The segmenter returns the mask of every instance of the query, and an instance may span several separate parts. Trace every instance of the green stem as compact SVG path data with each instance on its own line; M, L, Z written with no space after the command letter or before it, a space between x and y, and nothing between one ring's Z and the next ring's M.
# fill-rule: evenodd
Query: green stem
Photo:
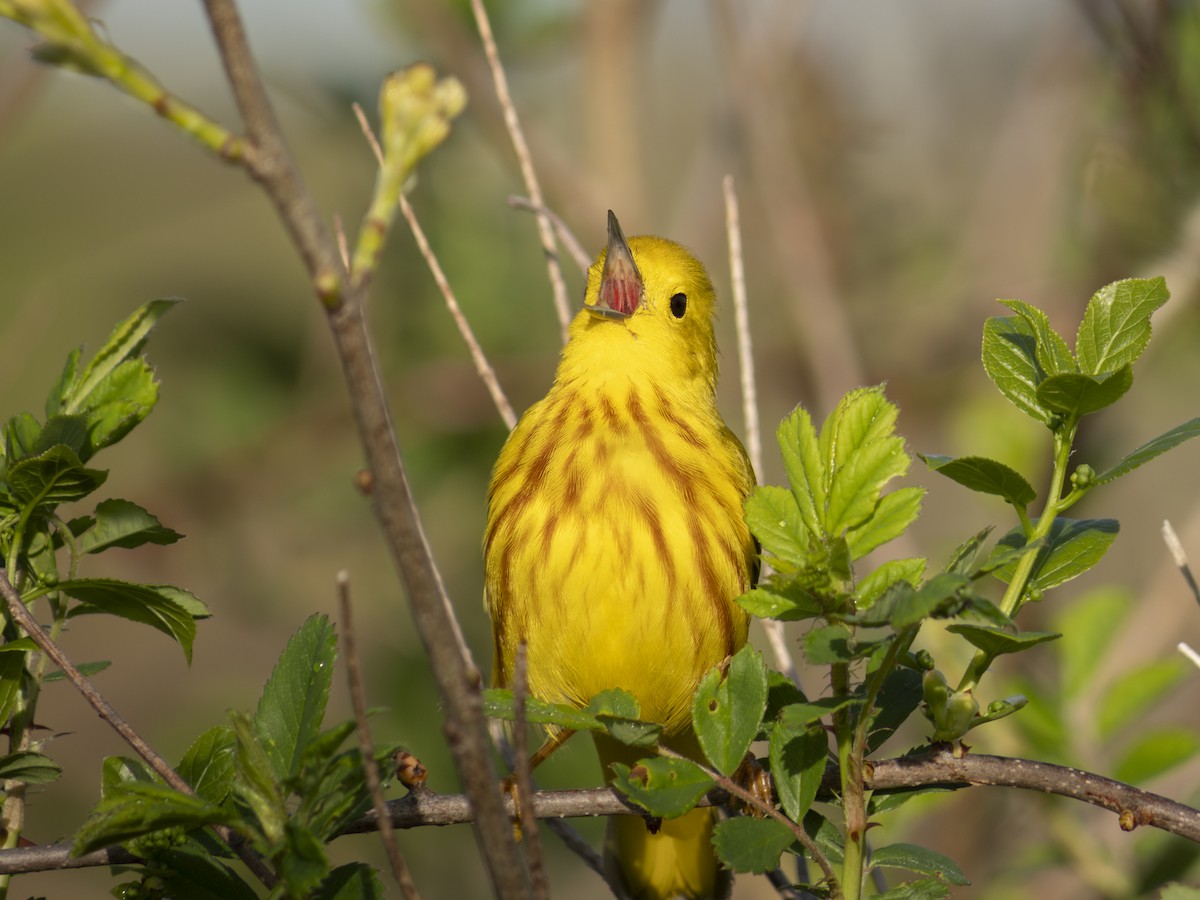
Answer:
M845 900L857 900L861 896L865 861L865 848L867 817L861 754L855 754L855 716L849 706L835 711L832 715L836 739L845 829L843 870L841 887ZM848 663L838 663L831 666L831 685L835 697L844 697L850 694L850 667Z
M896 668L897 659L910 648L919 630L919 624L901 630L890 644L880 665L868 679L864 702L857 720L852 754L861 762L866 757L866 746L874 716L874 705L880 691L889 674Z
M1029 548L1020 558L999 605L1002 612L1011 618L1015 616L1022 604L1029 578L1041 547L1034 545L1049 534L1059 513L1082 495L1078 490L1072 490L1067 496L1063 496L1071 452L1078 422L1072 421L1054 433L1054 465L1044 507L1035 524L1023 515L1022 523L1026 531ZM955 689L959 692L974 689L995 658L981 650L976 652Z

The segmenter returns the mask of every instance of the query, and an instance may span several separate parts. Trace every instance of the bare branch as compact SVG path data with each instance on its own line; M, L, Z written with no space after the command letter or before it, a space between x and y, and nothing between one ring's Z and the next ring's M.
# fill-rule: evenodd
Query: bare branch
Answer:
M738 200L732 175L726 175L723 180L727 238L729 249L732 296L735 310L735 323L738 342L738 356L747 452L756 477L760 478L763 470L762 443L754 368L754 359L749 325L747 296ZM779 669L795 684L799 685L799 676L786 641L784 623L774 619L762 619L761 622Z
M1176 565L1180 570L1181 574L1196 600L1200 604L1200 589L1190 568L1183 546L1169 521L1164 520L1162 528L1162 535Z
M366 699L354 630L349 588L349 575L345 570L338 572L336 580L340 626L348 683L359 740L366 782L379 823L379 833L387 855L393 876L407 900L419 900L420 896L408 867L400 851L392 823L387 816L379 769L374 756L373 743L367 717Z
M233 0L205 0L205 7L252 144L261 152L254 155L253 175L263 184L304 260L317 294L325 305L371 477L372 504L405 587L415 623L443 699L445 714L443 729L465 789L477 814L475 831L496 895L505 898L527 897L530 883L517 853L510 823L504 809L486 732L480 692L481 677L470 656L424 534L399 453L372 342L364 319L361 290L350 285L336 247L295 167L267 99Z
M738 341L739 370L742 393L746 446L754 471L759 474L762 470L762 443L754 368L754 361L748 315L748 309L738 201L732 174L723 178L727 237L729 249L732 296L735 310L735 322Z
M515 195L510 195L507 200L508 204L514 208L542 214L549 217L560 240L582 273L586 274L591 262L591 258L578 239L557 213L547 207L534 204L529 198Z
M505 121L530 199L538 209L537 216L538 231L545 254L548 274L564 343L567 339L571 314L566 288L561 269L552 224L544 211L545 202L528 147L509 89L487 13L482 0L471 0L471 5L492 75L498 100L503 110Z
M487 358L456 298L447 278L406 195L400 194L399 208L409 226L419 250L429 269L460 334L467 346L476 370L488 391L496 408L509 431L515 427L517 420L515 412L500 384L496 373Z
M837 877L828 858L798 822L794 822L769 803L714 768L702 765L685 756L660 745L657 749L659 754L666 757L691 761L713 779L720 788L739 799L757 811L775 820L790 830L796 839L805 849L821 870L825 879L832 885L837 884Z
M523 641L518 647L513 674L514 712L513 747L516 762L515 777L519 811L518 820L525 841L535 900L549 900L549 885L546 874L536 815L532 814L534 792L527 740L526 700L527 696L527 664L526 645Z
M9 581L6 572L0 570L0 590L12 619L62 671L65 676L103 720L108 723L166 784L183 794L194 795L194 790L116 711L88 681L61 649L39 625ZM269 888L275 884L274 872L228 827L213 825L214 832L234 850L258 879Z

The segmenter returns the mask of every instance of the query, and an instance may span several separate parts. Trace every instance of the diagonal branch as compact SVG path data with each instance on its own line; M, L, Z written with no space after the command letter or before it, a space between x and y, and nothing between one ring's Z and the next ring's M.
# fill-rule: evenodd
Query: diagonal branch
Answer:
M443 729L464 787L476 813L475 833L496 894L501 897L523 897L529 894L529 882L504 809L486 732L479 688L482 679L472 661L430 551L406 477L364 313L361 292L349 282L335 242L294 165L257 71L234 0L203 0L251 144L257 149L250 172L267 192L303 258L317 294L326 308L370 475L372 504L405 587L413 617L446 708Z
M4 571L0 570L0 591L11 618L61 670L66 677L103 720L108 723L166 784L183 794L194 795L194 790L128 723L87 680L62 650L41 627L25 605ZM237 853L253 874L267 887L273 886L276 880L273 872L244 842L233 830L223 825L213 825L214 832Z

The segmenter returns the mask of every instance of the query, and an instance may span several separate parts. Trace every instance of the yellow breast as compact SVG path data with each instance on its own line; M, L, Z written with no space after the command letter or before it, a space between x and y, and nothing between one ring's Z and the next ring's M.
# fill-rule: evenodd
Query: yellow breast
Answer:
M702 674L746 642L747 616L733 600L748 588L754 548L741 513L750 478L742 449L711 406L682 404L664 387L616 378L582 393L568 380L527 412L506 443L493 474L485 539L486 601L493 620L495 642L494 681L507 685L518 644L527 642L529 689L539 699L580 705L605 688L624 688L638 697L643 716L677 731L690 720L690 696Z

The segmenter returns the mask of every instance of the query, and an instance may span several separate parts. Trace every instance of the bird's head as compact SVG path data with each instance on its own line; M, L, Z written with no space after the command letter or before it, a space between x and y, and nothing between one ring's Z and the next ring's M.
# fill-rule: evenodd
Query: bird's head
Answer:
M686 249L672 241L652 236L634 236L627 241L613 212L608 213L608 244L589 269L583 307L571 327L570 350L593 357L588 364L608 366L636 377L658 377L686 382L699 381L711 392L716 380L717 360L713 321L716 295L703 265Z

